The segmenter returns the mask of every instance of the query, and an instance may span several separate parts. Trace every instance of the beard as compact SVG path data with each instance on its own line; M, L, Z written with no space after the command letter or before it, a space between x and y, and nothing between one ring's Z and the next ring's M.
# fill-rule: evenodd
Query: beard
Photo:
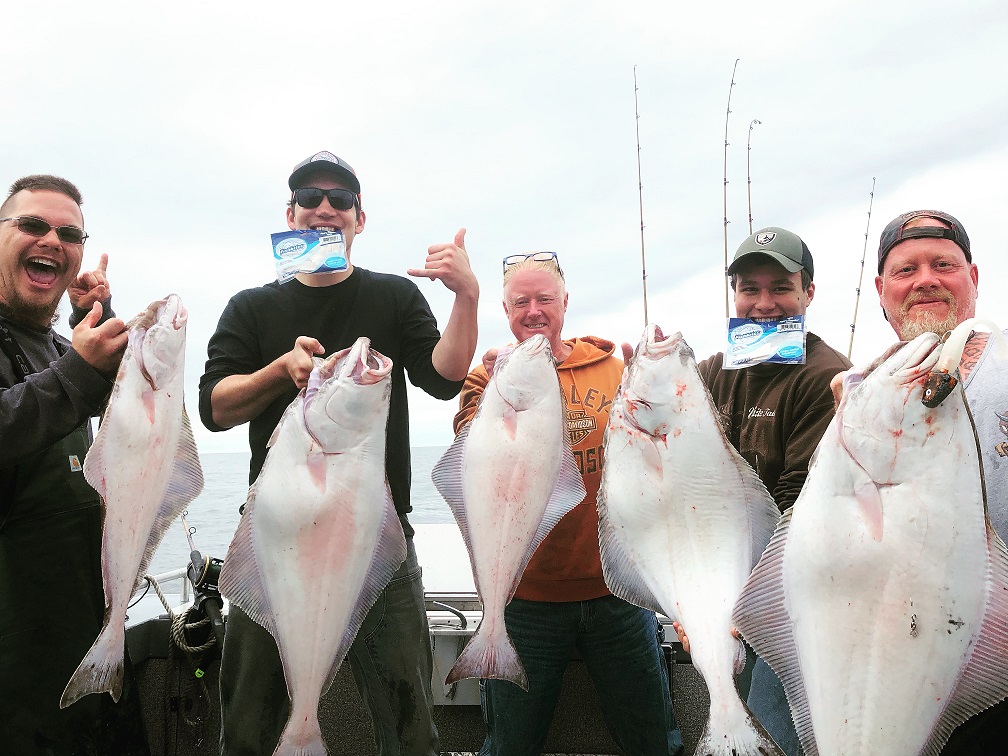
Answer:
M957 300L951 292L943 291L931 294L927 298L932 299L937 298L947 303L949 312L944 316L940 316L930 311L921 313L911 320L908 313L912 306L926 297L920 292L912 292L906 299L900 309L900 323L899 336L904 341L909 341L925 333L935 333L940 336L954 329L959 323Z
M37 304L26 301L15 291L9 294L5 300L0 300L0 311L9 321L34 329L53 327L58 323L61 317L60 300L49 304Z

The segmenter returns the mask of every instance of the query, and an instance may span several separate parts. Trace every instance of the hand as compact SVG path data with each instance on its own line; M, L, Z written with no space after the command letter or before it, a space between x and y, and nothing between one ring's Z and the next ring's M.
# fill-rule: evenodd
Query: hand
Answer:
M116 318L111 318L96 327L103 314L103 310L99 300L91 304L91 309L81 322L73 329L72 340L72 348L90 365L101 374L110 380L114 379L128 342L128 331L123 320Z
M298 389L305 388L314 367L313 355L323 355L325 350L319 341L313 337L301 336L296 339L294 348L283 357L284 368Z
M676 632L680 643L686 653L690 653L689 639L681 625L678 621L673 621L673 628ZM741 637L736 627L731 627L731 635L737 639Z
M843 381L850 371L844 371L834 376L830 382L830 387L833 394L835 408L839 408L843 393Z
M625 366L629 366L632 360L634 353L634 347L629 344L630 343L623 342L621 346L623 359Z
M101 303L108 299L111 295L106 273L108 259L108 255L103 253L97 267L94 271L87 271L79 274L75 281L68 287L67 291L72 307L89 310L95 302Z
M474 299L478 297L479 288L477 280L470 266L469 259L463 243L466 229L462 228L456 234L453 243L429 246L424 269L407 269L408 276L425 277L432 279L439 279L446 287L457 295L467 295Z
M489 376L493 376L493 371L497 356L500 350L496 348L489 348L482 358L482 363L484 368Z

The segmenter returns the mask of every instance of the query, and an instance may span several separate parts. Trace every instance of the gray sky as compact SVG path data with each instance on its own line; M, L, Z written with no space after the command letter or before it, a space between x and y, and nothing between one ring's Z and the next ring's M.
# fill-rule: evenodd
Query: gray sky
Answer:
M0 95L4 104L0 184L39 171L65 175L85 193L88 268L106 251L115 309L126 319L169 292L179 293L190 312L186 399L193 417L207 342L230 295L274 277L268 235L285 228L286 179L295 163L324 148L353 164L362 184L366 229L354 242L353 263L396 274L422 265L428 244L450 241L458 227L467 227L466 245L481 286L479 353L510 340L500 302L501 257L519 250L550 249L559 254L571 294L565 336L588 334L637 343L643 326L633 76L637 65L649 315L667 334L680 329L700 359L719 349L724 331L723 159L726 100L736 57L728 156L728 252L747 235L746 144L750 134L753 226L780 225L802 235L815 257L817 292L808 314L810 328L846 353L874 177L876 183L853 359L867 362L895 339L877 307L874 255L882 226L899 212L924 207L947 210L965 223L980 270L979 314L1008 327L1008 299L997 291L1008 267L1001 219L1008 204L1008 6L1001 2L730 2L691 7L669 2L482 2L322 4L286 8L253 0L245 3L25 3L5 11L5 39L0 48ZM454 405L411 393L412 444L448 444ZM197 427L197 443L203 452L246 449L245 428L214 435ZM446 322L452 299L439 283L417 280L440 323Z

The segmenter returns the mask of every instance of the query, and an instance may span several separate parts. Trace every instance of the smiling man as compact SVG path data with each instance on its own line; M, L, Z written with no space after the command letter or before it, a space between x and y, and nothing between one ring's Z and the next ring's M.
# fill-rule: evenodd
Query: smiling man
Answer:
M437 732L432 719L432 658L421 577L410 524L410 454L406 378L432 396L446 400L458 394L476 348L478 285L465 252L463 228L452 243L429 246L424 267L407 271L411 275L440 280L455 296L453 309L442 335L423 295L413 282L400 276L378 273L350 264L345 271L297 274L294 279L240 292L231 298L209 343L206 369L200 383L200 415L208 429L218 431L248 422L251 453L250 483L254 482L265 460L268 441L283 412L310 378L314 357L349 347L361 336L369 337L372 348L393 360L391 399L386 434L386 477L407 540L408 556L367 615L347 658L361 697L370 712L377 754L427 755L439 752ZM222 755L273 753L289 712L289 698L277 647L271 635L233 605L228 620L221 671ZM330 152L319 152L296 165L288 181L291 196L285 216L290 229L340 230L343 234L348 262L357 236L364 231L366 218L361 206L360 182L350 165Z
M978 292L978 267L973 261L970 240L962 224L954 217L941 211L919 210L901 214L886 225L880 237L876 285L885 317L900 339L909 340L927 331L942 334L975 315ZM980 446L990 522L1002 540L1008 540L1008 360L995 349L987 333L977 332L969 338L959 368L959 376L967 399ZM970 718L954 732L942 752L943 756L1002 753L1008 738L1008 701L1004 701Z
M0 751L13 754L148 753L130 666L118 705L107 695L88 695L64 710L58 705L65 685L101 630L105 605L101 573L102 508L99 495L85 482L81 466L91 441L89 418L99 413L108 396L128 339L124 322L111 316L105 254L96 270L80 274L85 239L80 192L71 182L55 176L35 175L16 180L0 209L0 702ZM72 342L55 333L52 327L65 291L74 307Z
M503 305L512 333L519 342L541 333L549 341L563 393L570 443L587 492L586 498L558 522L533 554L505 611L506 628L528 675L528 691L504 680L481 680L481 699L488 735L480 753L484 756L536 756L543 748L558 700L565 670L575 648L584 660L611 735L624 753L640 756L674 756L682 751L682 738L672 715L668 678L660 643L661 628L654 613L610 594L601 567L596 498L602 477L604 434L611 404L622 375L623 361L613 355L614 343L594 336L565 339L561 336L569 299L557 257L552 251L510 255L504 259ZM453 425L456 434L473 419L492 372L497 350L491 350L467 377Z
M737 370L724 370L722 352L700 363L698 367L718 409L729 441L755 470L783 513L795 503L807 476L810 459L833 416L834 406L830 380L839 372L850 368L850 361L809 331L806 337L806 359L803 365L759 364ZM805 314L815 294L813 258L807 246L798 235L779 227L769 227L752 234L740 245L728 270L737 316L765 322ZM799 756L801 749L782 685L764 660L756 660L747 704L769 733L789 756Z

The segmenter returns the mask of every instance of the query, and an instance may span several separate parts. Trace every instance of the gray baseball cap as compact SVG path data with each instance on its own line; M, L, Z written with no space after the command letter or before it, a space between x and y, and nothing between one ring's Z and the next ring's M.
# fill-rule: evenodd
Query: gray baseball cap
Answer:
M735 274L740 260L748 256L757 254L769 257L785 268L790 274L805 269L811 278L814 272L812 256L807 246L796 234L779 227L767 227L752 234L738 247L733 260L727 271L729 275Z
M288 181L289 187L292 192L302 187L304 181L308 175L318 173L327 173L344 182L356 194L360 194L360 184L352 167L339 157L328 151L321 151L307 158L296 165L291 174Z

